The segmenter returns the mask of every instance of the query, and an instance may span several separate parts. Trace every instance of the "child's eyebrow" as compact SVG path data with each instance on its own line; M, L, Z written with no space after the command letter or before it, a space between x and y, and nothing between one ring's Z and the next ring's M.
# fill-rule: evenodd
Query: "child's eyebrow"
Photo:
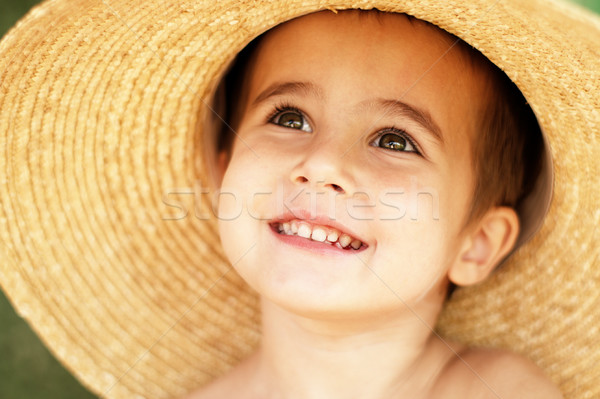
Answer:
M286 94L308 95L317 97L321 99L324 97L321 88L310 82L293 81L291 82L277 82L271 85L261 92L252 103L252 106L255 106L261 102L271 97Z
M385 114L394 117L408 118L413 120L429 131L440 144L444 142L441 130L428 112L411 105L398 100L379 98L372 100L367 100L358 104L359 108L380 108L384 110ZM317 85L311 82L299 81L293 81L289 82L276 82L270 85L257 96L250 107L254 107L269 98L275 96L293 94L293 95L312 96L322 99L325 97L322 89Z
M376 98L378 99L365 101L360 103L358 107L373 108L381 108L386 116L398 117L403 118L408 118L415 121L432 134L437 141L441 144L444 142L441 130L435 121L427 111L403 102L399 100Z

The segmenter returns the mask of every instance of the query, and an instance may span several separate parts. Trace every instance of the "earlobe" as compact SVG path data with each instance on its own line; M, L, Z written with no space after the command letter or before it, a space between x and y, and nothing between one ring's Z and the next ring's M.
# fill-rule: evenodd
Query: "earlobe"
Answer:
M448 277L455 285L464 286L476 284L484 280L513 248L519 233L519 222L517 214L512 208L504 207L496 207L489 210L480 220L465 238L461 251L448 273Z

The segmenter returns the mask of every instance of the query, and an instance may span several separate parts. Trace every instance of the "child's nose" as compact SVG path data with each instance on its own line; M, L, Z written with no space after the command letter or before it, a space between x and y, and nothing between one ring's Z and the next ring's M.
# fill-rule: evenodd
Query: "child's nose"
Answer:
M290 180L295 184L305 184L315 187L324 187L339 193L346 193L351 192L354 185L351 170L352 166L350 162L346 159L344 150L340 148L322 143L315 142L314 145L307 149L302 155L299 162L293 168L290 175Z

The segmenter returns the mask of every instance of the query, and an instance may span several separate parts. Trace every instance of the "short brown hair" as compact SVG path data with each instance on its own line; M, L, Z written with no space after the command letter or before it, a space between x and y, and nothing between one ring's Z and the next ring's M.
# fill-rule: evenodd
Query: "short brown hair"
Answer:
M506 206L518 210L519 205L532 190L541 172L544 146L542 134L536 117L523 95L507 75L478 51L461 40L460 45L462 49L467 51L471 60L483 66L488 76L487 96L488 100L478 121L478 135L473 144L473 165L476 178L469 220L477 219L493 206Z

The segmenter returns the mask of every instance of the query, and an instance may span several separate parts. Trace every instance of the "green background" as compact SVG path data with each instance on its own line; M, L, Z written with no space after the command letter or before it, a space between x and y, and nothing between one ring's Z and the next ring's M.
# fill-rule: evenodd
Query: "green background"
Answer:
M92 394L85 390L52 356L26 324L15 314L6 298L0 290L0 399L7 399L60 399L78 399L95 398ZM33 0L0 0L0 37L29 9L39 1ZM577 0L576 2L600 13L600 0Z

